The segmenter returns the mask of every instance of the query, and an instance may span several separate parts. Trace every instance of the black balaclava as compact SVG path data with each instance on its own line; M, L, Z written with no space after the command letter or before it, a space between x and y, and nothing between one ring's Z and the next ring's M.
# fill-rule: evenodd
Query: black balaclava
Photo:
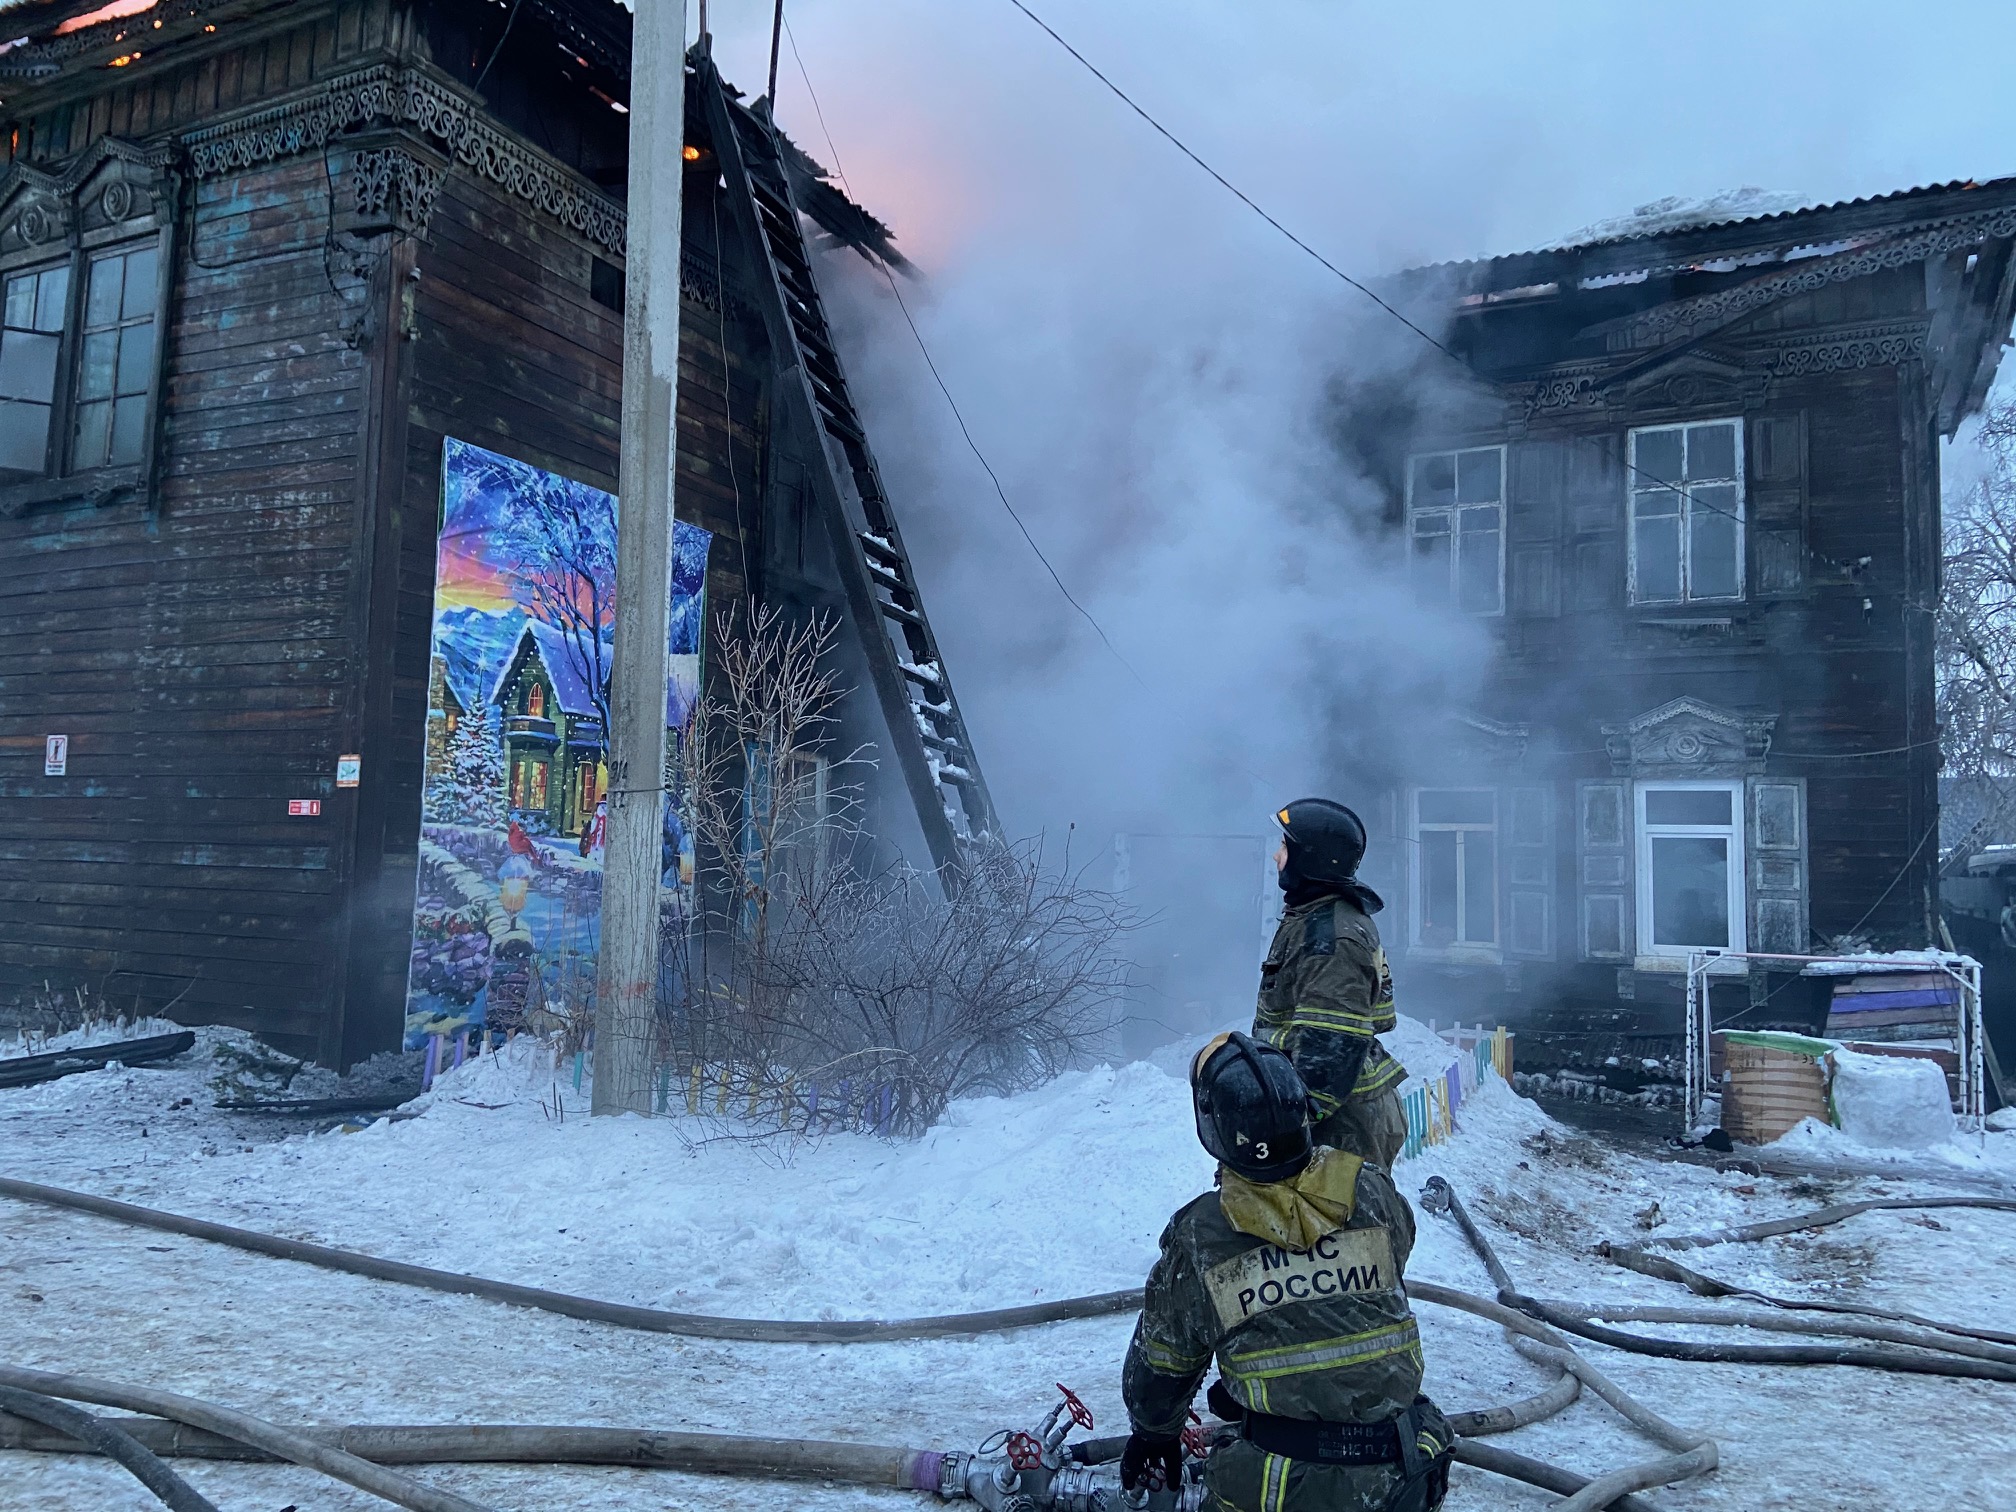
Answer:
M1384 908L1383 899L1371 888L1355 878L1341 879L1308 877L1301 871L1296 846L1288 840L1286 862L1280 870L1277 879L1289 908L1298 907L1325 897L1343 897L1369 916Z

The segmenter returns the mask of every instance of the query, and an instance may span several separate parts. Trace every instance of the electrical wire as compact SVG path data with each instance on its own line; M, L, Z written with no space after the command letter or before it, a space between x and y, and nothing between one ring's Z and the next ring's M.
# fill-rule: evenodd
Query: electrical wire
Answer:
M1167 128L1021 0L1007 1L1036 25L1163 138L1286 239L1351 288L1368 299L1434 349L1462 367L1469 376L1497 386L1494 380L1479 372L1473 363L1439 340L1364 283L1350 275L1293 232ZM1701 508L1743 524L1743 515L1696 498L1684 484L1654 476L1626 458L1625 468L1656 485L1684 495L1690 508Z
M948 406L970 451L985 471L1003 507L1064 598L1093 629L1107 650L1145 690L1147 682L1115 645L1091 612L1074 596L1013 505L995 469L976 442L960 408L935 361L888 265L874 258L874 265L881 271L934 380ZM813 108L842 187L853 198L837 149L788 22L779 6L779 19ZM773 99L772 120L776 117Z
M476 76L472 87L472 92L480 92L482 85L501 52L510 34L523 0L513 0L505 24L488 58Z
M1069 42L1019 0L1007 1L1048 35L1111 92L1188 159L1322 267L1367 298L1438 351L1472 372L1470 364L1359 280L1351 276L1293 232L1206 161L1125 92Z

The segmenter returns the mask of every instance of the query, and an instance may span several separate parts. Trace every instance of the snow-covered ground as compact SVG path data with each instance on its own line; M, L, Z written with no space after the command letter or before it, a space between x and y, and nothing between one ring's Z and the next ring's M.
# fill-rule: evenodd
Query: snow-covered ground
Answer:
M903 1145L844 1135L789 1147L727 1139L698 1119L599 1120L530 1045L465 1066L412 1105L420 1117L278 1139L270 1125L210 1110L211 1054L233 1038L205 1030L197 1053L169 1069L112 1069L0 1094L0 1172L422 1263L662 1308L775 1317L891 1317L1003 1306L1139 1283L1168 1214L1209 1182L1181 1077L1150 1064L1076 1072L1023 1097L964 1101L925 1139ZM959 1448L1041 1414L1061 1380L1082 1391L1105 1429L1121 1423L1117 1369L1131 1322L1117 1317L964 1340L845 1346L734 1345L643 1334L349 1277L0 1198L0 1360L158 1385L230 1403L280 1422L598 1422ZM1828 1369L1771 1369L1658 1362L1588 1346L1604 1368L1668 1416L1721 1440L1723 1469L1651 1499L1673 1509L1937 1509L2016 1506L2016 1472L2003 1441L2016 1387ZM1932 1182L1753 1178L1619 1154L1565 1130L1495 1081L1461 1109L1457 1138L1400 1167L1404 1191L1439 1173L1456 1185L1529 1292L1686 1306L1688 1294L1596 1260L1594 1243L1773 1217L1850 1196L1938 1189ZM2016 1329L2016 1217L1953 1209L1933 1215L1872 1214L1811 1235L1691 1254L1699 1269L1769 1290L1849 1296L1995 1328ZM444 1466L418 1472L502 1510L921 1507L906 1493L776 1485L617 1469ZM1452 1411L1506 1401L1546 1383L1488 1324L1423 1307L1432 1394ZM0 1506L12 1512L134 1512L157 1505L120 1471L83 1459L0 1454ZM293 1467L184 1463L185 1472L225 1508L349 1512L384 1504ZM1506 1445L1593 1472L1652 1452L1601 1403L1587 1399ZM1482 1293L1489 1283L1451 1224L1423 1214L1411 1273ZM1457 1469L1450 1512L1539 1508L1551 1497ZM1404 1020L1395 1047L1419 1071L1442 1054L1425 1028Z

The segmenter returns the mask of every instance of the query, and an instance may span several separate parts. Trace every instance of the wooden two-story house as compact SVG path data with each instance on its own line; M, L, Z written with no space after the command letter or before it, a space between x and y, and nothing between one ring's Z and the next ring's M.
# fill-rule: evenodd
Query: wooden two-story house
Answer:
M1384 882L1396 906L1385 931L1413 1010L1658 1041L1678 1033L1682 973L1690 949L1730 952L1714 972L1717 1019L1800 1023L1819 1010L1795 963L1743 960L1740 954L1937 945L1938 735L1934 720L1933 610L1941 588L1940 445L1982 402L2009 333L2016 288L2016 180L1951 184L1770 214L1675 216L1574 245L1411 272L1394 285L1423 324L1447 333L1406 387L1405 417L1361 441L1369 465L1392 482L1392 513L1421 593L1494 629L1496 652L1477 705L1397 787L1389 817L1405 843Z
M578 827L590 778L529 749L543 714L485 708L494 691L441 667L457 706L428 710L444 445L452 439L606 492L618 489L631 15L613 0L26 0L0 11L0 305L0 992L90 987L124 1010L173 1003L180 1018L240 1025L334 1065L401 1042L429 726L438 752L450 719L519 718L522 805ZM841 617L846 743L874 745L881 763L869 823L919 863L953 865L971 834L995 829L985 789L822 311L809 231L866 255L896 259L887 234L717 75L704 45L689 58L686 140L651 145L655 171L684 175L677 514L712 533L703 601Z

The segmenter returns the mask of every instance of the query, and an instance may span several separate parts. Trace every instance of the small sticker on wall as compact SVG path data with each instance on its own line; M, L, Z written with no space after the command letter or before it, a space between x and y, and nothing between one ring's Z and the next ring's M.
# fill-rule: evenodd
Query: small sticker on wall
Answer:
M319 816L322 802L318 799L296 799L288 801L288 813L290 817L309 816Z
M45 738L45 776L63 776L67 774L68 735L52 734Z
M361 783L361 754L339 755L336 767L335 785L339 788L357 788Z

